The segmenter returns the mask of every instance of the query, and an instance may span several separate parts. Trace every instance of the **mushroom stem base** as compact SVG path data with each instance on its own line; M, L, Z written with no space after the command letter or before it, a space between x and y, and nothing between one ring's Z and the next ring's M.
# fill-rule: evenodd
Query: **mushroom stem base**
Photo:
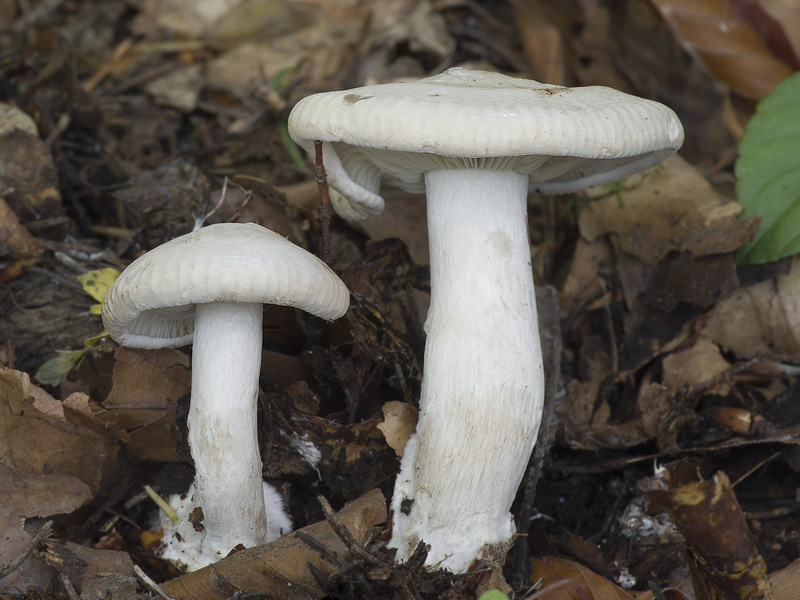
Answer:
M510 509L533 447L540 422L544 391L543 369L526 221L527 176L512 171L458 170L426 172L431 271L431 303L426 324L427 337L419 421L416 432L405 448L393 498L394 522L390 546L398 548L397 559L406 561L421 539L431 546L426 564L440 566L463 573L486 545L508 543L515 530Z
M203 543L204 554L223 557L238 544L250 547L267 542L267 520L265 511L261 461L257 433L257 398L262 346L262 304L252 303L217 302L197 306L196 311L192 366L192 394L189 415L189 445L195 464L196 501L202 509L205 532Z

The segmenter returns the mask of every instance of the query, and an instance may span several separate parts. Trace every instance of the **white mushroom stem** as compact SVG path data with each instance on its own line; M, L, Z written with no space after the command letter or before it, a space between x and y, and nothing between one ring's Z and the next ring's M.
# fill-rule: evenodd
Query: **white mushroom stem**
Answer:
M461 169L425 173L430 248L431 304L426 323L425 366L417 430L405 449L392 503L394 513L393 536L389 546L398 548L398 559L405 562L421 539L431 546L426 564L443 566L455 572L463 572L487 544L508 543L515 531L510 509L536 439L541 416L544 391L543 371L526 214L528 176L514 172Z
M262 346L262 303L215 302L196 306L192 369L192 394L188 419L190 448L195 464L196 504L202 507L205 527L202 551L213 562L225 556L238 544L250 547L265 543L267 539L267 519L265 509L261 461L257 433L257 398Z

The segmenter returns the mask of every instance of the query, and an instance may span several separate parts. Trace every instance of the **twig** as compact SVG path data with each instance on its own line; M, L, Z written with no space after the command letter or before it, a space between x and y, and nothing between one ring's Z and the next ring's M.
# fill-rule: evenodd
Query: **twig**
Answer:
M653 581L648 580L647 584L649 589L653 594L655 600L667 600L663 592L660 587Z
M160 495L155 492L151 486L145 484L144 488L147 495L151 498L166 515L174 525L179 525L180 520L176 512Z
M52 533L53 522L48 520L41 525L20 555L8 565L0 571L0 579L2 579L10 574L20 566L43 540Z
M174 596L168 593L147 575L143 571L138 565L134 565L133 568L134 574L139 582L147 589L165 600L175 600Z
M393 569L393 565L383 560L369 552L365 547L358 543L349 531L339 523L333 510L327 500L322 496L318 496L317 499L321 506L326 519L337 535L345 544L353 554L373 565L386 569Z
M329 265L331 264L331 255L330 226L332 214L325 169L323 163L322 141L314 140L315 154L315 178L319 186L320 200L320 224L321 228L320 239L320 250L321 256L324 262Z
M122 94L132 89L169 74L181 68L182 65L176 62L167 62L152 69L136 75L114 87L105 91L110 96L114 96Z
M64 572L59 575L59 582L67 596L68 600L81 600L74 586L69 578Z
M95 72L93 76L83 83L82 88L84 92L92 92L112 71L116 65L129 51L133 45L133 38L127 38L121 41L114 50L109 61L102 65L99 70Z
M588 598L582 589L573 581L564 579L556 582L540 590L529 596L525 596L523 600L531 600L544 599L545 594L547 594L560 588L567 586L573 589L579 596L583 600L588 600Z
M209 212L205 212L210 200L210 191L207 186L204 190L204 201L201 215L193 217L195 222L192 231L195 232L202 228L205 221L214 214L215 214L220 207L224 202L226 198L228 179L226 176L223 181L223 185L221 190L219 199L214 207Z
M345 568L345 562L323 544L321 543L312 536L302 531L294 532L298 538L315 551L325 560L332 565L338 570L341 571Z
M56 125L44 141L44 145L48 148L52 148L54 144L68 128L71 122L71 116L67 113L63 113L59 118Z

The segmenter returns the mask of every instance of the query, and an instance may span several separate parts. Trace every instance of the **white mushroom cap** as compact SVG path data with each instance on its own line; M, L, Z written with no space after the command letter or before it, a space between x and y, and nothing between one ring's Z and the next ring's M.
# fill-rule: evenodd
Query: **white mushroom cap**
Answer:
M274 232L254 223L244 225L233 223L211 225L166 243L150 251L129 265L107 291L102 308L103 322L112 338L124 346L154 349L192 344L195 305L215 302L258 303L292 306L327 320L337 319L347 311L350 293L335 273L318 258Z
M337 211L347 220L361 220L382 213L384 200L378 195L381 178L407 191L423 192L425 171L474 167L495 170L512 170L529 175L531 191L560 194L614 181L658 163L676 151L683 143L683 128L672 110L661 104L601 86L567 88L493 73L454 68L420 81L378 85L318 94L301 99L289 117L289 131L293 139L310 153L315 139L325 142L324 162L331 185L349 199L350 204L337 203Z

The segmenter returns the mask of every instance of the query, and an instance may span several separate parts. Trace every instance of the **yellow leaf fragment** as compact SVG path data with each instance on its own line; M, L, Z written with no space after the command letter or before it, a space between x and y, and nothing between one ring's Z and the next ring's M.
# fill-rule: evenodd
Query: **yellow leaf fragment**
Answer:
M98 302L102 302L107 289L120 274L118 270L109 267L99 270L93 270L77 276L77 278L82 285L84 290ZM95 313L94 306L91 311L95 314L99 314L99 307Z

